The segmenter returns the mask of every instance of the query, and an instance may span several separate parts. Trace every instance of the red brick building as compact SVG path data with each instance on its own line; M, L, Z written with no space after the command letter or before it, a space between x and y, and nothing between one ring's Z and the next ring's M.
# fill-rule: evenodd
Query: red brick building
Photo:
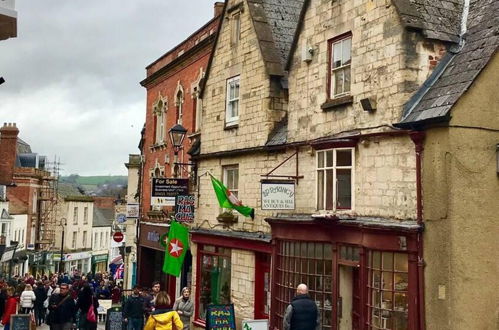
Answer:
M140 234L138 250L138 284L148 286L154 281L161 281L162 288L166 288L171 296L176 296L175 289L176 285L175 278L168 278L161 270L165 248L160 245L159 238L168 232L168 213L172 208L151 205L151 190L152 178L157 177L172 178L175 174L180 178L193 178L193 167L180 164L174 174L175 156L168 132L175 125L180 124L188 131L182 147L178 152L178 163L190 163L189 152L197 148L200 126L201 104L199 97L199 91L212 50L223 4L217 2L214 6L214 18L212 19L181 43L146 67L147 76L140 84L147 89L146 116L145 128L142 133L142 139L139 147L143 156L143 160L140 177ZM190 253L185 261L185 269L180 280L182 285L187 285L190 281Z

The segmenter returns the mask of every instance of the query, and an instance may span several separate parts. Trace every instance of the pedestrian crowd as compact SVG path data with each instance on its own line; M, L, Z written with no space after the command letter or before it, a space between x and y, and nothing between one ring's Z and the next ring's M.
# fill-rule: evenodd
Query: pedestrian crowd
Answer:
M72 274L64 273L47 276L34 276L27 274L23 277L16 276L7 281L0 278L0 308L1 322L5 330L9 330L11 315L16 314L27 314L31 316L32 329L43 324L49 325L51 330L60 330L83 329L93 330L97 329L99 305L99 301L110 300L113 307L122 307L123 319L124 324L128 330L152 330L189 329L190 319L193 312L193 306L188 288L184 288L180 297L173 302L165 291L161 291L160 282L152 283L151 289L135 286L132 293L125 296L120 283L115 283L107 273L86 274L82 275L76 270Z

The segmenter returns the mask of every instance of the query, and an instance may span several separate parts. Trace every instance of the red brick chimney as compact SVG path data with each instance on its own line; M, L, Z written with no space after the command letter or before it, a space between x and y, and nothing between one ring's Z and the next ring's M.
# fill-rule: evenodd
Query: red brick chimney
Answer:
M224 3L225 2L215 2L214 5L214 17L216 17L222 14L223 13Z
M13 176L16 158L17 150L17 139L19 131L15 123L4 123L3 127L0 130L0 184L6 185L10 185L13 181Z

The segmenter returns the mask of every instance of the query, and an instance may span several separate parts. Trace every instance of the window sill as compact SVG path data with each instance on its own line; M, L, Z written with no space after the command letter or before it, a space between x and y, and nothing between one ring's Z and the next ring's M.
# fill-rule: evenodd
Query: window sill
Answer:
M326 100L326 102L321 105L321 109L325 111L332 110L339 107L352 104L353 102L353 96L349 95L345 96L344 96L333 99L330 99Z
M150 146L150 150L157 150L162 149L167 147L167 146L166 142L161 142L163 143L156 143Z
M236 123L226 123L224 127L224 130L228 130L237 129L239 125L238 126L238 122L234 122Z

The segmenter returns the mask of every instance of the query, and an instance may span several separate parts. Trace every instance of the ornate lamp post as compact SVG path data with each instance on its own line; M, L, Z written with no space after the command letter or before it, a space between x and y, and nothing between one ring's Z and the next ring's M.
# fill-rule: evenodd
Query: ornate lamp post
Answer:
M60 256L59 269L59 273L63 273L64 272L63 263L63 254L64 246L65 230L67 223L67 219L65 218L61 218L62 234L61 245Z
M178 153L179 151L182 147L183 142L187 133L187 131L182 125L178 124L175 124L169 131L169 133L170 139L174 149L174 177L178 177L179 172L178 174L179 165L183 165L179 163L178 162Z

